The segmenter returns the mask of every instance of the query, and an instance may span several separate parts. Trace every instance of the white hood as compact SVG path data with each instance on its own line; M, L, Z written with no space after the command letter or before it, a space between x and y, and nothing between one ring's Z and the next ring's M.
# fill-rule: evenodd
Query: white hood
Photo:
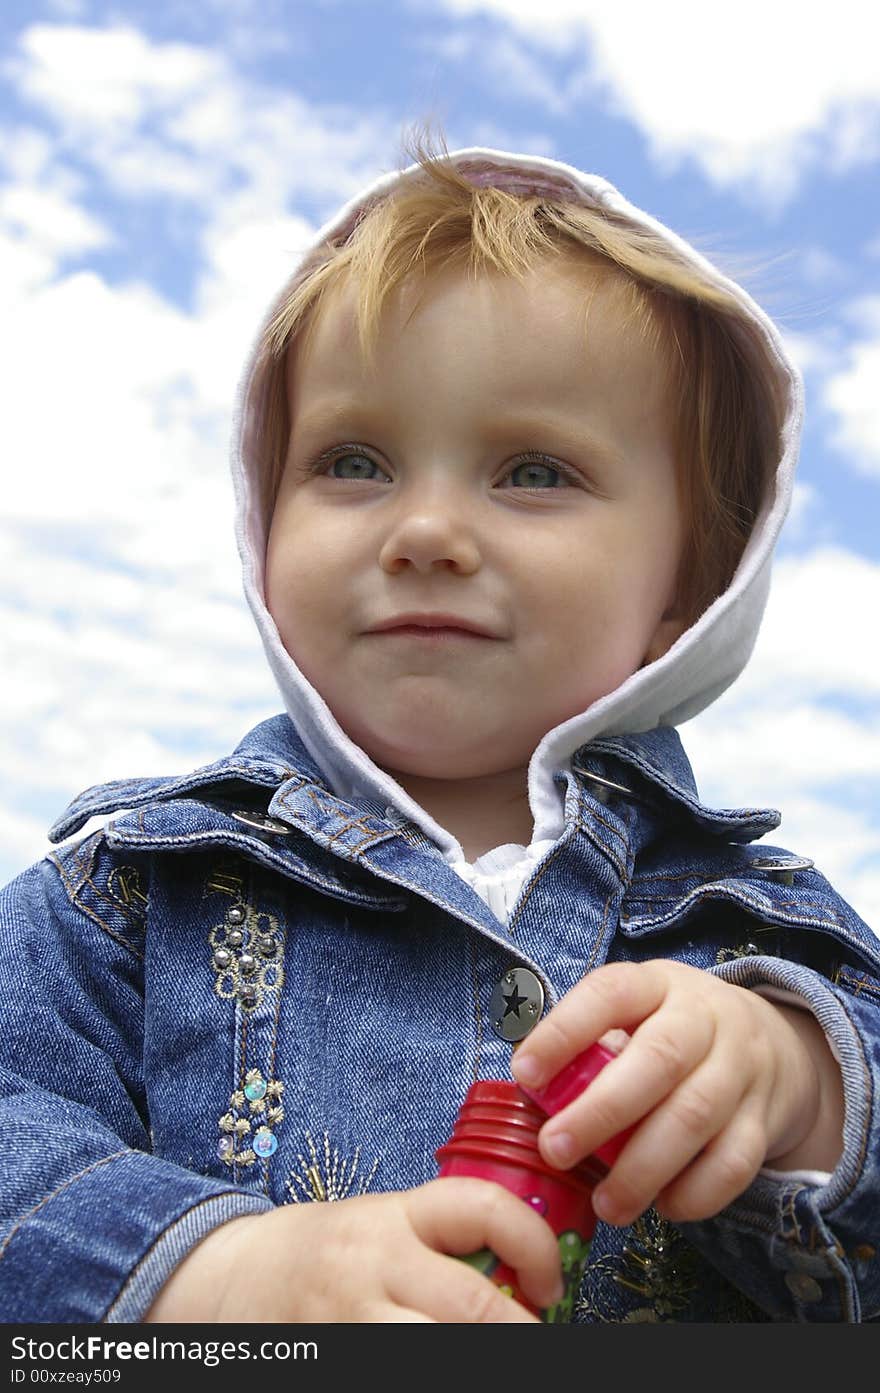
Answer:
M803 408L801 377L786 356L776 328L754 301L669 229L635 207L602 178L549 159L475 147L451 152L450 160L469 165L469 177L518 192L562 195L604 208L664 237L676 250L737 298L749 315L756 343L787 404L774 493L766 500L730 586L660 659L637 671L612 692L545 734L533 753L528 770L528 795L534 823L532 842L524 858L532 862L563 830L562 798L553 773L566 765L576 749L600 735L635 733L688 720L713 702L742 671L752 651L767 597L773 549L790 502ZM470 879L461 843L426 812L343 731L326 704L293 662L265 605L264 574L266 539L258 486L250 468L265 406L253 388L257 350L264 330L306 270L311 253L327 239L350 231L364 206L421 172L418 164L378 178L323 225L269 311L257 337L240 384L233 432L232 465L237 504L237 537L243 564L244 588L284 702L302 740L338 796L355 801L363 795L384 806L393 806L436 843L450 865ZM493 860L491 852L485 866L511 864L510 854Z

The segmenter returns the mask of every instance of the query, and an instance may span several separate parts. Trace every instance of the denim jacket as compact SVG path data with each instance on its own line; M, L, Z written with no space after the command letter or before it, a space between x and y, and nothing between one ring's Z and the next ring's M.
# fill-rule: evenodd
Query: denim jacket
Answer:
M738 1199L712 1220L673 1227L650 1210L628 1229L598 1226L573 1319L577 1322L670 1321L850 1322L877 1319L880 1312L880 1198L880 942L809 862L754 840L779 824L773 810L711 810L699 801L690 767L673 728L591 741L555 776L564 794L565 831L525 883L508 925L502 925L418 828L378 805L353 805L331 793L286 714L257 725L230 756L183 777L115 781L80 794L52 830L54 840L70 837L91 817L123 810L91 835L68 843L14 880L0 897L2 1031L0 1041L5 1158L0 1211L0 1310L5 1321L138 1321L189 1248L214 1227L237 1214L418 1185L436 1176L435 1150L448 1137L459 1103L474 1079L509 1077L510 1045L492 1030L489 1002L495 985L510 967L529 968L543 984L546 1010L599 963L665 957L695 965L744 987L775 987L802 999L821 1023L840 1062L846 1094L845 1149L833 1176L763 1171Z

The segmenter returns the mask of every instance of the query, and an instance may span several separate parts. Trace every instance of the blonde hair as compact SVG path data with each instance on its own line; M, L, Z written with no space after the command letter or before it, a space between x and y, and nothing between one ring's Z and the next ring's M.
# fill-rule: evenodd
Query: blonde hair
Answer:
M266 519L270 519L284 467L290 427L285 371L286 352L295 341L306 352L326 294L346 282L356 286L358 338L366 363L373 363L386 296L418 271L425 278L446 268L460 268L472 275L493 271L522 280L527 272L551 259L611 273L629 323L664 360L669 380L671 425L678 459L678 482L686 539L678 575L677 610L689 625L728 586L774 474L783 409L782 393L740 300L650 228L637 227L607 208L575 201L582 193L549 187L546 194L495 187L493 166L478 163L455 167L441 136L441 151L432 148L429 138L418 133L402 147L422 173L375 197L352 226L314 250L294 288L269 323L259 345L254 373L263 408L258 461ZM540 171L532 179L517 171L524 185L547 182Z

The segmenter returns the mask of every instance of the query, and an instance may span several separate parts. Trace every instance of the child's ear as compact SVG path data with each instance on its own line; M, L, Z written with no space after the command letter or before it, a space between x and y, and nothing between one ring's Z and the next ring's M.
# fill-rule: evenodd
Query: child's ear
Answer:
M668 611L661 619L650 641L641 667L644 667L656 661L666 653L689 626L685 617L678 609Z

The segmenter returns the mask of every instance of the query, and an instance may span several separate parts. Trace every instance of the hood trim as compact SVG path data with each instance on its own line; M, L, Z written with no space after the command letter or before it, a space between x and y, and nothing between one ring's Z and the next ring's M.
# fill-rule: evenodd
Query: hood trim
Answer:
M573 751L601 735L634 734L687 721L709 705L736 680L751 656L768 595L773 550L790 503L803 414L803 384L772 321L749 295L669 228L630 203L605 179L549 158L469 146L449 153L449 159L479 182L548 194L559 193L608 210L660 235L677 252L738 300L747 313L756 341L787 402L774 489L760 513L730 585L660 659L633 674L614 691L544 735L528 765L528 797L534 821L532 841L555 840L563 830L563 814L553 772L569 767ZM264 571L266 536L258 489L247 465L259 426L258 348L268 324L296 284L308 273L310 261L322 243L351 231L359 215L393 188L421 175L419 164L380 176L323 225L260 324L239 385L233 418L232 473L236 502L236 537L242 562L244 591L285 706L306 748L337 795L354 802L363 797L395 806L436 844L450 865L467 864L461 844L350 739L318 692L309 683L286 651L265 602Z

